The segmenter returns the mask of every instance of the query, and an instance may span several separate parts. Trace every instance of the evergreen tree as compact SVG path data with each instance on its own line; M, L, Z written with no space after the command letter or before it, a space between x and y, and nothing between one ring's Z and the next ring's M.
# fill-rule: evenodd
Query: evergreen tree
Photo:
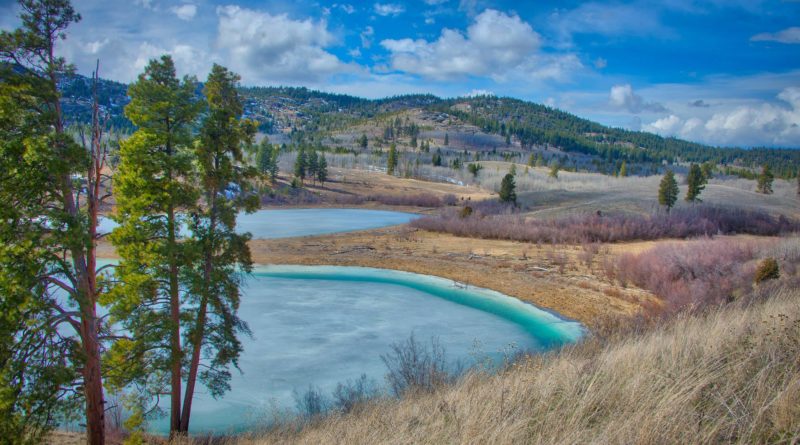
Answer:
M186 220L186 213L178 213L182 209L193 208L197 199L191 147L191 132L202 105L196 98L197 82L190 78L178 79L170 55L150 62L127 91L131 99L124 112L138 130L120 145L120 168L115 176L115 192L117 207L115 218L120 225L112 234L111 238L121 259L116 271L117 279L111 313L130 334L130 339L116 342L111 352L113 359L128 365L110 376L110 386L123 388L133 383L155 397L167 386L170 398L170 433L180 432L182 369L183 350L181 344L181 274L187 266L187 243L181 242L180 228ZM163 375L169 382L155 381Z
M514 175L508 172L504 177L501 183L501 188L499 194L500 201L503 202L516 204L516 199Z
M279 160L280 150L277 145L272 148L270 155L271 156L269 172L270 182L275 185L279 171L279 166L278 164Z
M256 166L259 172L264 176L268 176L272 169L272 153L273 149L266 137L259 145L256 156Z
M688 187L687 194L685 198L686 202L700 202L699 196L705 186L705 179L702 173L702 171L699 165L692 163L690 166L689 172L687 176L687 183Z
M236 363L243 348L237 334L249 334L246 324L237 315L240 299L240 289L244 274L251 271L252 262L247 244L251 234L236 234L237 215L241 210L252 211L258 207L258 199L248 192L249 182L256 172L244 166L243 147L249 144L257 129L255 122L241 119L244 106L237 90L239 76L214 63L203 90L208 106L208 111L200 129L200 139L195 149L202 200L195 210L190 224L192 239L189 243L193 260L187 269L189 309L182 311L182 317L191 319L187 337L191 352L180 426L180 432L188 433L194 390L198 378L204 383L213 397L218 397L227 390L230 377L229 366ZM198 374L202 354L205 360L203 373Z
M516 176L517 172L516 164L514 163L512 163L511 168L510 166L509 172L512 176Z
M773 185L774 177L769 166L770 165L765 164L762 168L762 170L757 179L757 192L764 194L772 194L773 190L772 185Z
M535 167L543 167L545 164L544 158L542 154L540 153L538 153L536 159Z
M437 150L432 157L432 165L435 166L441 166L442 164L442 154L440 149L437 149Z
M627 166L626 161L623 161L620 168L619 172L619 176L622 177L626 177L628 174L627 170Z
M535 166L536 160L534 153L531 153L529 156L527 164L528 167L532 167Z
M395 144L391 144L389 152L387 162L387 174L393 175L397 166L398 161L397 154L397 150Z
M553 162L549 173L549 177L557 179L560 168L560 166L558 162Z
M444 145L445 147L449 146L449 135L447 132L445 135L444 141Z
M706 183L711 179L713 178L713 172L714 166L712 163L707 161L707 162L702 163L701 168L703 174L704 180Z
M320 183L323 188L326 181L328 176L328 169L327 162L324 152L320 157L317 172L317 179Z
M484 168L481 164L474 163L470 163L468 166L468 171L473 174L473 177L477 177L478 173Z
M368 139L366 134L365 133L360 137L359 142L359 146L363 149L367 149L368 147Z
M505 142L506 146L510 146L511 144L511 139L510 134L506 134L505 138Z
M312 180L312 181L316 182L318 170L318 155L316 151L312 149L309 154L307 158L307 174Z
M96 261L96 250L99 208L103 201L104 175L108 150L104 139L97 90L97 71L93 80L92 123L88 130L91 134L81 147L67 131L57 85L72 69L65 61L55 55L59 52L56 43L65 37L66 28L81 19L67 0L24 0L19 4L21 27L13 31L0 31L0 200L0 385L0 441L6 443L41 443L46 433L56 425L56 412L63 407L64 395L74 393L83 405L88 444L103 444L105 439L105 413L100 348L103 333L97 311L98 298L105 297L105 281Z
M294 176L299 179L302 185L306 176L307 168L307 158L304 147L301 147L297 155L294 166Z
M410 146L414 148L417 148L418 143L416 135L412 135L410 142Z
M660 183L658 194L658 198L659 204L666 207L668 213L676 203L679 192L678 185L673 173L671 170L667 170L664 175Z

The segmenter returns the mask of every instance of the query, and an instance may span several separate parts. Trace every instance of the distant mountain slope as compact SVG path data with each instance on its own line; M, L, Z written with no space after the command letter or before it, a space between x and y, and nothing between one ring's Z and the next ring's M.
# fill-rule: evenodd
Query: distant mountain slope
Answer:
M430 95L407 95L375 100L292 87L243 87L241 91L246 100L245 115L260 122L264 133L302 131L309 135L324 134L334 129L342 129L389 114L412 110L423 110L446 114L453 121L475 125L487 133L515 139L524 148L535 146L552 146L568 152L590 155L609 164L622 162L655 164L679 162L710 162L754 170L767 163L776 175L785 178L795 177L800 166L800 150L771 148L720 148L673 138L666 138L650 133L608 127L550 107L517 99L488 96L443 99ZM68 119L72 122L87 122L90 116L91 89L89 80L81 75L62 81L62 92ZM122 113L127 102L127 85L102 79L99 89L100 104L109 114L111 124L120 129L134 128Z

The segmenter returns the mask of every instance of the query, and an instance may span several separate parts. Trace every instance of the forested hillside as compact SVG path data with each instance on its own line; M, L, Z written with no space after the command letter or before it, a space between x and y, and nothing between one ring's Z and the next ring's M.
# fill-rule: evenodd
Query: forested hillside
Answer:
M485 96L443 99L430 95L407 95L374 100L291 87L242 87L241 92L245 100L245 115L259 122L259 128L265 134L301 135L291 140L321 141L333 131L342 132L364 123L374 123L398 113L415 110L436 113L445 118L446 125L453 125L452 134L458 133L457 125L470 124L488 134L505 138L507 147L515 145L525 151L537 147L551 147L570 153L591 156L597 165L619 166L621 162L654 166L684 162L709 162L728 167L728 172L748 177L763 165L768 165L777 177L794 178L800 166L800 150L792 148L761 148L715 147L673 138L666 138L650 133L608 127L547 106L512 98ZM78 75L61 82L66 113L72 122L87 122L91 115L89 107L91 92L88 79ZM98 93L100 104L108 114L113 126L124 131L134 129L123 115L124 106L128 101L125 84L102 80ZM644 171L656 171L653 167Z

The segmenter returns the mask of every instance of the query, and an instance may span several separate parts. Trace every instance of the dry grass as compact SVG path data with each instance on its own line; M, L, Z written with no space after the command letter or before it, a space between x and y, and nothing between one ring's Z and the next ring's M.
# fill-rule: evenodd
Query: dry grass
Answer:
M752 306L717 309L702 316L681 316L644 334L621 334L609 340L592 339L572 349L521 361L498 375L472 374L458 384L435 393L408 397L401 401L375 401L348 415L334 415L307 425L289 425L249 437L228 439L227 443L245 445L281 443L391 444L494 443L627 443L650 444L675 443L796 443L800 438L800 290L782 288L767 301Z

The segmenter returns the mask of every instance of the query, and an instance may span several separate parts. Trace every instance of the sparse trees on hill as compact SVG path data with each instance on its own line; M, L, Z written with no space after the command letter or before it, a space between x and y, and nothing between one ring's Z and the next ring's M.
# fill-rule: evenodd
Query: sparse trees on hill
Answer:
M483 169L483 165L476 163L472 163L468 164L468 171L474 176L472 177L477 177L478 173Z
M515 191L515 187L516 187L513 174L509 173L504 176L504 177L501 183L501 188L499 193L499 197L501 202L510 203L516 204L517 198Z
M439 150L438 148L432 157L432 165L435 166L442 166L442 154L440 148Z
M660 205L665 206L668 213L676 203L679 192L678 185L673 173L671 170L667 170L664 175L660 183L658 194L658 200Z
M684 201L691 202L701 202L699 196L705 187L706 181L700 166L693 163L690 167L687 177L687 183L688 187L687 194Z
M773 185L774 177L769 166L765 164L762 168L762 170L757 179L757 187L756 192L764 194L772 194L773 190L772 185Z
M368 139L366 134L361 134L363 135L358 139L359 145L362 149L367 149L368 147Z

